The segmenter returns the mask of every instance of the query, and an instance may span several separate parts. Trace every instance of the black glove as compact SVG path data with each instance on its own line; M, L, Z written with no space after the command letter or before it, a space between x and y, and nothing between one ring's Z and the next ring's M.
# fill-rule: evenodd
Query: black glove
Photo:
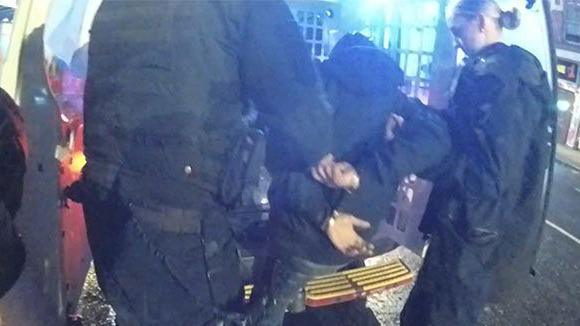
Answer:
M85 201L86 195L85 185L84 184L82 180L78 180L73 183L65 188L63 191L63 196L65 199L69 199L77 203L81 203Z
M111 194L111 190L104 187L84 177L79 180L66 187L63 191L63 197L70 199L77 203L81 203L85 202L90 199L101 201L105 201L109 198Z

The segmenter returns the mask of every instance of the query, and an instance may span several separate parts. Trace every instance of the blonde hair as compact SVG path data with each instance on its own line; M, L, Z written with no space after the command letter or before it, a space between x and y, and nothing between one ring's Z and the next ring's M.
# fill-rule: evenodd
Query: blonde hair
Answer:
M473 16L482 14L497 19L499 27L511 30L513 30L520 26L521 20L520 13L517 8L507 11L503 11L495 0L459 0L453 7L453 15L466 15Z

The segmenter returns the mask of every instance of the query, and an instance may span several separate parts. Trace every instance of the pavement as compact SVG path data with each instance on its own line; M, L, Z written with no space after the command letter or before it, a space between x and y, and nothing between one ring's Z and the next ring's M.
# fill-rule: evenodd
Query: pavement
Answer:
M561 163L561 155L554 169L554 176L546 224L536 263L536 276L530 279L527 285L521 292L515 293L502 305L490 306L486 312L483 324L491 326L510 325L527 325L550 326L554 325L573 326L580 326L580 174L580 170L573 168L574 164L578 165L579 160L573 161L569 157L567 163Z
M580 171L580 149L573 149L567 146L558 144L556 150L556 160L560 163L565 165L578 171Z

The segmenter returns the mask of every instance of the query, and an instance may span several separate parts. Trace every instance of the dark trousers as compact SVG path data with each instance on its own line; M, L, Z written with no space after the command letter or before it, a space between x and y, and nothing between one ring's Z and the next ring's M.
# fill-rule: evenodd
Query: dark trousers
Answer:
M307 282L316 277L332 273L341 268L343 266L322 265L303 259L296 257L279 257L272 260L272 266L268 282L265 290L257 289L262 292L255 301L259 301L254 305L259 305L259 309L253 310L253 324L259 326L279 326L283 324L286 309L292 304L295 299L304 300L304 297L299 295L300 291L306 286Z
M160 206L148 207L133 204L125 205L116 197L105 202L87 201L84 205L88 235L93 255L98 281L106 297L116 312L120 326L135 325L235 325L239 315L228 312L235 310L241 302L241 280L237 248L227 222L227 211L209 197L199 199L199 205L194 209L182 210Z
M479 248L468 244L460 237L450 224L437 227L415 284L401 314L400 319L402 326L473 326L478 324L482 312L487 302L492 282L492 274L485 268L479 255Z

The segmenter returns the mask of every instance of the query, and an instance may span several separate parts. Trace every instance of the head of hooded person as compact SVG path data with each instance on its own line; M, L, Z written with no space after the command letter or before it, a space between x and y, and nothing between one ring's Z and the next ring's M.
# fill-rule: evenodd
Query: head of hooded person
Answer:
M366 47L375 48L376 46L370 39L360 33L348 33L341 37L332 49L329 55L329 59L337 56L341 56L342 52L354 47Z
M503 29L513 30L520 26L520 12L515 8L508 11L503 11L495 0L459 0L450 6L448 22L449 27L455 38L457 45L469 56L476 54L483 49L493 44L501 42Z
M327 86L327 92L332 94L328 81L332 81L338 84L342 89L358 96L377 95L381 95L385 96L392 95L403 83L404 75L402 71L394 60L389 56L387 52L379 48L365 36L359 33L347 34L341 38L333 48L328 59L321 64L321 70L323 78L326 82Z

